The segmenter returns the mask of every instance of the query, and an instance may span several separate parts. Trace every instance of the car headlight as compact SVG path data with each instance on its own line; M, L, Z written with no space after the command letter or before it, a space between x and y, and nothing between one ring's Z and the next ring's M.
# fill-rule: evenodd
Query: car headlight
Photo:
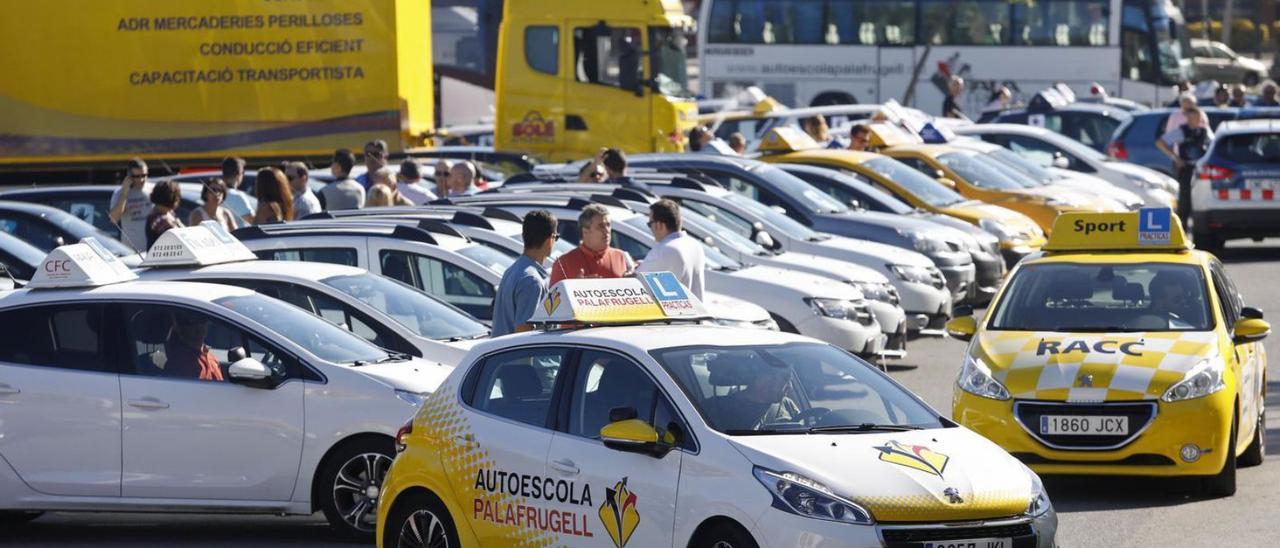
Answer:
M965 361L957 381L958 387L967 392L982 397L998 400L1009 400L1010 396L1006 388L992 376L989 369L972 356L966 356Z
M910 235L915 250L921 253L926 254L943 253L951 250L945 241L936 238L914 233Z
M1018 239L1021 234L999 220L987 218L979 219L979 227L983 230L989 232L1002 241L1008 241Z
M1186 376L1183 380L1170 387L1161 398L1162 401L1169 402L1183 401L1203 397L1214 393L1225 387L1223 376L1224 363L1217 359L1206 359L1197 364Z
M889 268L898 279L905 282L918 283L928 285L940 289L945 286L945 279L935 267L927 266L895 265L890 264Z
M395 392L396 397L405 402L415 407L421 407L429 393L420 393L396 389Z
M1137 175L1129 174L1124 174L1126 179L1140 188L1150 190L1161 190L1165 189L1164 182Z
M805 300L817 314L831 318L868 323L871 318L870 313L862 303L855 301L843 299L821 298L806 298Z
M771 318L764 320L757 321L741 320L737 320L725 318L711 318L711 323L715 325L730 327L734 327L754 329L762 329L777 330L777 323Z
M774 495L775 501L774 507L804 517L851 524L872 525L874 521L869 512L857 504L836 494L823 484L795 473L787 472L775 472L757 466L753 468L753 475Z
M1079 205L1073 200L1062 197L1048 197L1043 201L1047 206L1056 208L1071 207L1076 207Z
M1052 506L1043 486L1042 482L1038 475L1029 469L1027 469L1027 473L1031 476L1033 483L1032 494L1032 498L1025 512L1028 517L1038 517L1044 514L1050 510Z
M849 282L863 294L865 298L891 304L898 304L900 300L897 291L892 285L885 283L858 281Z

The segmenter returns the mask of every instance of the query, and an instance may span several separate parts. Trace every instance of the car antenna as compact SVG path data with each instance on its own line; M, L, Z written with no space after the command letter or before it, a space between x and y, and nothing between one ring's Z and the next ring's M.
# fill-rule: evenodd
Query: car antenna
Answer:
M3 269L8 278L12 281L14 289L21 289L24 285L14 277L12 273L9 268L0 265L0 269Z

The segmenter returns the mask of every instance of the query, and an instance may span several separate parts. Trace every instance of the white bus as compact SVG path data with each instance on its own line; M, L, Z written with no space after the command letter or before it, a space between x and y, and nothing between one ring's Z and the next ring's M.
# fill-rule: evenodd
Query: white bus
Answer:
M705 97L721 97L747 85L757 85L788 106L810 106L844 103L879 103L891 99L939 115L949 75L963 76L968 86L960 106L974 118L980 113L995 85L1005 85L1014 93L1013 103L1027 102L1035 93L1056 82L1064 82L1085 97L1092 82L1101 83L1111 95L1159 105L1172 99L1171 87L1188 76L1189 63L1183 58L1189 47L1182 14L1169 0L703 0L699 21L700 91Z

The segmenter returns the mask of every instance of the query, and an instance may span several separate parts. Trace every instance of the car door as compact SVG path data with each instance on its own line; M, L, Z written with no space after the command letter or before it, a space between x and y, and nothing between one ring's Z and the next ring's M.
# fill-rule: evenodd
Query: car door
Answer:
M377 262L377 270L380 274L402 282L439 297L443 300L486 322L491 321L493 301L496 295L496 283L447 259L389 245L371 249L371 258Z
M294 358L232 323L201 310L152 302L122 304L125 347L120 391L124 402L123 468L122 495L126 497L184 499L259 501L285 501L291 497L297 480L304 435L302 364ZM237 348L276 371L281 383L268 389L230 382L227 369ZM222 380L200 380L198 375L211 356Z
M116 239L120 238L120 229L111 221L109 216L111 192L78 192L61 192L49 195L42 195L31 201L44 204L65 211L82 219ZM181 217L184 221L187 217Z
M1241 344L1235 344L1233 349L1237 368L1236 372L1239 384L1241 426L1239 435L1244 436L1248 430L1243 426L1255 420L1261 410L1266 391L1263 380L1265 376L1265 350L1261 343L1252 342ZM1228 332L1230 333L1235 322L1242 318L1243 304L1237 289L1220 262L1215 260L1210 263L1213 283Z
M510 495L523 496L526 505L544 509L581 500L581 486L566 484L547 488L546 454L553 436L551 426L552 410L557 408L555 397L562 373L574 350L561 346L539 346L507 350L486 357L468 373L461 387L460 396L467 418L450 441L458 446L459 458L447 460L450 484L457 500L464 501L467 506L463 519L469 520L481 546L508 546L513 540L502 536L506 528L493 526L497 523L507 523L512 511Z
M660 432L671 431L675 439L689 447L688 432L663 391L639 364L620 354L597 350L583 350L579 355L571 382L565 383L569 396L556 434L552 439L547 461L551 477L588 484L592 497L589 512L590 530L596 538L588 539L581 536L562 536L561 541L574 546L599 546L603 540L616 546L672 546L678 484L684 451L679 449L656 455L622 451L606 447L600 438L600 430L614 419L635 417L657 426ZM562 506L562 510L574 511L571 507Z
M120 496L121 466L121 396L115 344L119 339L109 305L93 303L67 303L10 309L0 312L0 456L33 490L50 495L114 497Z

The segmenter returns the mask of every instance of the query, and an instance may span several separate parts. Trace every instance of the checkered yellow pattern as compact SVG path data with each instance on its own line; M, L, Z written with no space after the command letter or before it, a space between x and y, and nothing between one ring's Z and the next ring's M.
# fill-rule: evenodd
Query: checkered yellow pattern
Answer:
M955 504L944 494L942 489L935 489L937 493L896 496L873 496L859 497L854 501L871 511L876 521L891 522L953 521L1018 515L1026 510L1030 502L1029 489L985 490L976 494L972 488L957 488L961 502Z
M1112 334L1096 333L1069 334L1046 332L995 331L981 333L974 353L992 368L993 377L1004 385L1013 398L1073 402L1132 401L1159 398L1170 386L1183 379L1186 373L1204 358L1213 354L1218 335L1213 332L1161 332ZM1077 350L1054 353L1040 351L1044 342L1057 342L1059 350L1071 347ZM1117 349L1127 343L1139 343L1131 348L1137 356L1122 352ZM1112 353L1096 351L1095 345L1106 342L1101 346ZM1086 346L1090 351L1078 350Z
M459 437L471 436L472 430L458 402L456 385L447 382L426 399L414 428L422 428L434 451L438 453L448 478L441 484L451 484L458 499L457 507L470 508L473 500L482 497L504 506L525 503L524 499L503 493L491 493L475 489L474 480L481 469L499 469L495 460L483 449L454 441ZM504 524L473 520L465 516L453 516L458 527L465 527L468 522L480 541L500 542L502 546L547 548L556 544L556 535L550 532Z

